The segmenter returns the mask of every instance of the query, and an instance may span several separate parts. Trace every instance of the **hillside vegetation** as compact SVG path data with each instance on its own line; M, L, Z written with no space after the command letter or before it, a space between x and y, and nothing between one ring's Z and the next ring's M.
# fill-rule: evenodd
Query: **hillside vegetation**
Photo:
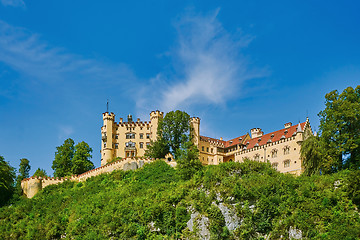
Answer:
M175 170L162 161L157 161L136 171L119 171L90 178L85 182L66 182L62 184L48 186L31 199L22 199L11 205L0 208L0 239L166 239L211 237L211 239L278 239L282 236L285 240L290 237L308 239L358 239L360 235L360 217L357 208L359 201L360 171L343 171L330 175L301 176L297 177L280 173L272 169L269 164L247 161L243 163L226 163L216 166L208 166L199 171L189 180L181 180ZM193 232L187 227L190 219L191 227Z

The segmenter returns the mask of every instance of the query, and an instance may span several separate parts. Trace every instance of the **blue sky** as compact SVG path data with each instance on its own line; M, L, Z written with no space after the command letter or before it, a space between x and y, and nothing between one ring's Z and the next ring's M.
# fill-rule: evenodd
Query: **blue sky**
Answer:
M318 129L319 120L316 114L324 108L324 94L335 89L340 91L349 86L356 87L360 82L360 1L139 1L54 1L0 0L0 153L13 167L18 167L20 158L28 158L32 167L31 174L39 167L52 174L51 166L57 146L70 136L76 142L85 141L94 149L92 162L100 167L100 128L102 124L102 113L106 111L106 99L110 100L110 110L116 114L117 120L130 114L148 122L150 110L169 111L179 109L201 118L201 135L227 139L242 135L254 127L261 127L265 133L282 128L284 123L304 121L308 115L314 130Z

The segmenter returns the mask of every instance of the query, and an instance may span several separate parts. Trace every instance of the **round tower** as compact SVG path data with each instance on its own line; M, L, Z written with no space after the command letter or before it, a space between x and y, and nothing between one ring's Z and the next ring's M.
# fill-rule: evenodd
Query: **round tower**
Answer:
M190 119L191 131L191 132L194 144L198 147L199 146L200 138L200 118L198 117L193 117Z
M115 114L106 112L104 113L103 114L103 125L101 129L102 138L101 151L101 166L105 165L108 162L113 158L114 151L113 146L113 134L115 134L115 128L114 130L115 124Z
M151 133L150 137L152 141L156 141L157 137L157 132L158 124L160 119L163 119L164 115L164 113L159 111L160 110L155 110L157 111L152 111L150 114L151 129Z

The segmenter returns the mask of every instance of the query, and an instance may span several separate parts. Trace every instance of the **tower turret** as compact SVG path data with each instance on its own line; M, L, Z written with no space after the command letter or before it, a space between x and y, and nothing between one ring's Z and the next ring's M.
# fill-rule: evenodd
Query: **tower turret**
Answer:
M102 140L101 149L101 166L106 165L106 163L110 161L113 157L114 156L113 141L113 136L115 129L115 114L106 112L104 113L103 114L103 125L101 129Z
M151 137L150 137L152 141L156 141L157 137L157 132L158 124L160 119L163 119L164 115L164 113L159 111L160 110L155 110L157 111L153 111L150 113L151 131Z
M198 117L193 117L190 119L191 131L191 132L193 139L194 144L198 147L199 146L200 138L200 118Z

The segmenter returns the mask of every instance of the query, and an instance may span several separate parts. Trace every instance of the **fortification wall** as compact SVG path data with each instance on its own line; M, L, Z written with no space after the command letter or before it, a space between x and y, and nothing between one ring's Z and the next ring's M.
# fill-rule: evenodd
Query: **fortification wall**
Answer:
M37 194L40 190L50 185L57 184L61 183L65 181L84 181L88 178L101 174L105 173L109 173L115 170L125 170L123 171L131 170L135 170L142 167L146 164L154 161L158 159L147 159L125 158L89 171L79 175L74 175L69 178L53 178L55 177L50 178L34 177L23 179L21 183L21 186L25 195L29 198L31 198ZM173 161L167 163L172 166Z

